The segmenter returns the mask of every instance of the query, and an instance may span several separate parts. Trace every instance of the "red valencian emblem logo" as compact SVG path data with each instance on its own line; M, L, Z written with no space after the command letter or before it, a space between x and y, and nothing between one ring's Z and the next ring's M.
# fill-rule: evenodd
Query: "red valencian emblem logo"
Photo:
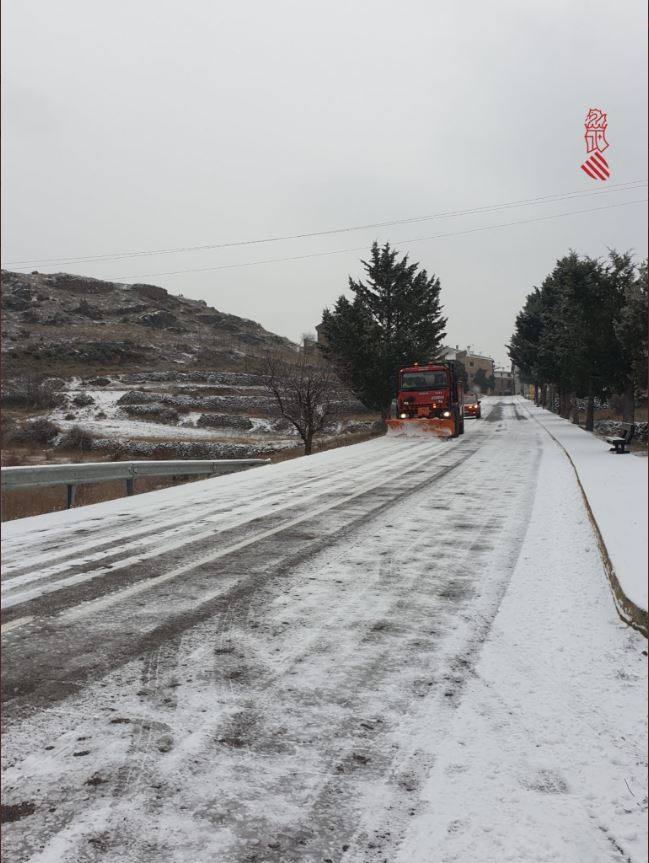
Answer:
M604 181L608 179L610 175L609 164L602 154L609 145L606 139L607 115L599 108L590 108L585 121L585 137L587 153L593 153L580 167L592 179Z

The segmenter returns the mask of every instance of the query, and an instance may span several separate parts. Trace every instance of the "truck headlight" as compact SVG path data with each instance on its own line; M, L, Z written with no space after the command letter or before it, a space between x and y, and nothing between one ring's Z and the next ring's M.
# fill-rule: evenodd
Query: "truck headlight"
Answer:
M407 414L403 413L399 415L401 419L403 419L407 418Z
M443 417L445 418L449 418L451 415L452 414L448 411L444 411L443 413Z

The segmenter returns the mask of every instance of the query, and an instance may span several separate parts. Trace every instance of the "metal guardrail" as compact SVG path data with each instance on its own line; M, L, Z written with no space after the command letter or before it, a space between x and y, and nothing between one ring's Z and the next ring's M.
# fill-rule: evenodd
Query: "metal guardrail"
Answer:
M67 505L70 509L74 504L76 485L113 480L126 480L126 495L133 495L135 478L169 476L174 477L196 475L217 476L249 469L270 463L270 459L222 459L220 460L174 460L111 462L5 467L0 470L0 484L3 491L25 488L42 487L62 484L67 486Z

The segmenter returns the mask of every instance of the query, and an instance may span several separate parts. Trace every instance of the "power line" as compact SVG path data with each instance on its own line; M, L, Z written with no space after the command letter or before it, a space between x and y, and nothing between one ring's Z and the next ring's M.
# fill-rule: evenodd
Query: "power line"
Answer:
M513 201L461 210L443 212L428 216L393 220L312 232L219 243L152 250L145 250L85 256L72 256L61 258L35 259L8 262L2 266L23 269L38 265L43 266L122 260L139 257L203 251L274 242L320 237L363 230L409 224L459 216L483 214L511 208L536 205L583 197L590 197L617 192L634 190L646 184L647 179L630 181L613 185L601 190L579 190Z
M367 246L355 247L293 256L260 260L234 264L230 264L201 268L191 268L165 272L156 272L116 277L111 281L126 281L130 279L160 276L169 276L187 273L215 271L220 270L240 268L272 263L288 262L318 257L330 256L367 250ZM392 243L393 247L423 241L459 236L522 224L529 224L574 215L583 214L627 206L639 203L646 203L648 199L638 199L594 208L568 212L492 225L483 226L471 229L397 241Z

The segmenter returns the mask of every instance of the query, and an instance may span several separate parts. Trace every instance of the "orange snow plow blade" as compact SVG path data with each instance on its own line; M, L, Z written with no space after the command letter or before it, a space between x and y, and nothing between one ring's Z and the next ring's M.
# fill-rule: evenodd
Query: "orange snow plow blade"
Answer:
M392 436L395 435L416 436L433 434L438 437L449 438L453 436L454 432L454 422L452 418L445 419L435 418L422 418L400 419L393 418L385 421L388 428L388 435Z

